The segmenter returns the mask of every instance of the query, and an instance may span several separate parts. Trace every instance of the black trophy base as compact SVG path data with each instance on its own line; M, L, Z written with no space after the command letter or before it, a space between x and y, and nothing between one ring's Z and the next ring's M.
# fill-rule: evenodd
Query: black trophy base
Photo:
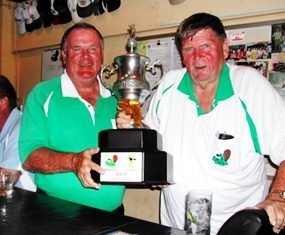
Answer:
M105 174L100 174L92 170L91 173L92 179L96 182L104 184L143 185L163 185L172 183L172 161L166 152L157 149L157 143L160 142L156 131L148 129L112 129L99 132L99 142L100 152L92 156L92 161L98 164L105 170Z

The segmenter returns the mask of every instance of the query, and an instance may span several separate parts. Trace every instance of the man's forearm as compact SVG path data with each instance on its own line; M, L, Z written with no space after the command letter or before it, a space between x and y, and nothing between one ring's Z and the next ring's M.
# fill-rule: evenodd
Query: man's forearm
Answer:
M284 192L284 198L285 196L285 161L282 161L280 164L273 182L270 192L272 194L276 194L277 197L282 197L282 193Z
M79 160L78 159L78 154L74 153L68 153L58 152L45 148L40 148L35 150L31 153L23 164L23 168L27 170L35 172L47 173L65 172L69 171L73 171L75 166L75 161Z

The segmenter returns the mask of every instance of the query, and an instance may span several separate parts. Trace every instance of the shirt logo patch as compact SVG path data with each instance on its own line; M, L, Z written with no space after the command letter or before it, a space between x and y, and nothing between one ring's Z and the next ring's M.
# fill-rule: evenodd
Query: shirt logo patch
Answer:
M230 158L231 152L229 149L226 149L223 153L217 154L216 155L212 157L212 160L215 162L213 163L223 166L229 165L228 164L227 160Z

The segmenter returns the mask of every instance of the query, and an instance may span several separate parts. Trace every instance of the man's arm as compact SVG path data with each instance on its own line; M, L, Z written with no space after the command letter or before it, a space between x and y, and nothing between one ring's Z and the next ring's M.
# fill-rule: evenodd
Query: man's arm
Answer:
M45 174L74 171L77 175L85 187L93 187L98 189L101 185L94 182L91 177L90 171L94 170L100 173L104 173L103 172L102 168L91 160L93 154L97 153L99 149L88 149L82 152L78 153L71 153L57 152L43 147L33 151L26 160L23 164L23 168L35 172L40 172Z
M262 208L267 212L270 221L273 226L273 231L277 233L282 229L285 227L285 194L281 194L284 192L285 188L285 161L282 161L280 164L273 182L272 187L270 192L266 198L263 202L257 205L258 208Z
M285 195L282 194L283 190L285 193L285 160L281 162L276 174L276 176L273 182L271 189L270 194L275 195L276 200L278 201L278 200L284 203L285 203Z

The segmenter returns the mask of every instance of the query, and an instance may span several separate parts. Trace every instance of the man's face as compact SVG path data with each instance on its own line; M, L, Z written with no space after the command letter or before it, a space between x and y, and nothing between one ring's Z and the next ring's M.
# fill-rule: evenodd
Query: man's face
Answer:
M71 80L78 82L92 79L94 80L99 72L103 61L103 46L100 38L94 30L90 29L77 29L72 31L68 38L67 37L66 48L62 52L62 59L65 64L67 73L70 76Z
M219 78L221 70L226 59L228 55L228 41L226 40L222 41L221 39L216 36L215 32L211 29L202 29L195 34L192 38L187 38L182 41L182 53L183 61L186 67L192 78L194 83L202 87L206 87L208 83L215 80Z

